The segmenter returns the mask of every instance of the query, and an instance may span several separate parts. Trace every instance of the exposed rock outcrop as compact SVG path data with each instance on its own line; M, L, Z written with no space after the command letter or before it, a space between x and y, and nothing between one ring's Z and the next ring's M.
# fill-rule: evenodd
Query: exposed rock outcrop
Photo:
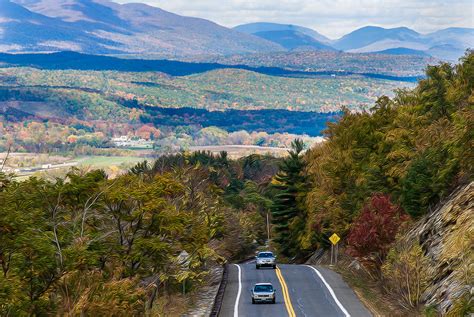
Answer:
M407 240L418 241L429 264L424 269L428 281L420 298L425 305L434 307L441 315L454 314L453 310L458 309L459 302L466 298L471 302L474 288L474 187L474 182L467 185L454 191L448 198L429 214L422 219L418 223L406 236Z

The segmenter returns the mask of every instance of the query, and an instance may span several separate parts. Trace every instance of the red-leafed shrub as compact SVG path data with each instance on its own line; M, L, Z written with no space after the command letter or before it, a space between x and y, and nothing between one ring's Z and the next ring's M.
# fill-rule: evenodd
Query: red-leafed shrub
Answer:
M354 221L348 236L348 253L352 256L359 258L365 262L374 265L378 269L386 256L390 246L394 241L402 223L409 219L401 207L391 202L390 196L382 194L374 194L369 201L364 207L361 213Z

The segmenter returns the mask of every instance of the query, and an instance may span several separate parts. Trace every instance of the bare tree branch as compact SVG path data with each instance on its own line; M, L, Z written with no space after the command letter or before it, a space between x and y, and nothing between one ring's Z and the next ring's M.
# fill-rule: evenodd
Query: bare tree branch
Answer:
M94 196L89 197L84 206L81 224L81 230L80 237L82 238L83 236L86 217L88 211L97 201L104 193L115 185L116 181L115 179L107 188L101 191Z
M10 154L11 150L11 143L8 148L6 156L4 160L3 161L2 165L0 169L0 172L2 172L5 166L7 160Z

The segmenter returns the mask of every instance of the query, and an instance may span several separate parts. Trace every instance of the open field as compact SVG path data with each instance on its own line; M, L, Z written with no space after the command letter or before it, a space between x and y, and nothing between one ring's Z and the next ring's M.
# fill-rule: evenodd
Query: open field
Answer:
M18 179L24 179L30 176L36 176L43 177L50 176L52 177L65 175L71 168L88 169L104 169L109 175L115 175L133 166L133 165L146 159L147 158L136 156L90 156L78 157L55 155L28 153L10 153L10 154L3 170L8 173L12 173L16 174ZM3 163L6 153L0 153L0 167Z
M124 167L129 167L133 165L146 159L142 157L126 156L89 156L77 158L79 168L80 167L84 167L103 168L113 166Z
M130 168L137 163L144 161L154 162L153 151L137 151L135 156L103 156L97 155L76 157L68 156L28 153L10 153L4 168L4 172L15 174L17 180L24 180L31 176L44 177L62 177L72 168L76 168L86 170L99 169L103 169L109 176L114 177L122 173ZM227 151L229 158L236 159L253 154L266 155L271 155L277 157L283 157L287 155L289 148L256 146L250 145L223 145L221 146L193 146L188 148L187 152L203 151L217 154L223 151ZM3 163L6 153L0 153L0 167Z
M289 149L288 148L270 147L266 147L247 145L224 145L220 146L193 146L188 149L192 152L195 151L208 151L214 154L216 154L222 151L226 151L229 157L234 159L253 154L257 154L264 155L269 154L273 156L279 157L286 156Z

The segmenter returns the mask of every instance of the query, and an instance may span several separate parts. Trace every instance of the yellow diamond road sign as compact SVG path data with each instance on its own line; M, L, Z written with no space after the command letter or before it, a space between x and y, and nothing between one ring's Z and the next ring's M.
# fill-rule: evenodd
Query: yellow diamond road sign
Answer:
M340 238L335 232L329 239L333 245L336 245L340 240Z

